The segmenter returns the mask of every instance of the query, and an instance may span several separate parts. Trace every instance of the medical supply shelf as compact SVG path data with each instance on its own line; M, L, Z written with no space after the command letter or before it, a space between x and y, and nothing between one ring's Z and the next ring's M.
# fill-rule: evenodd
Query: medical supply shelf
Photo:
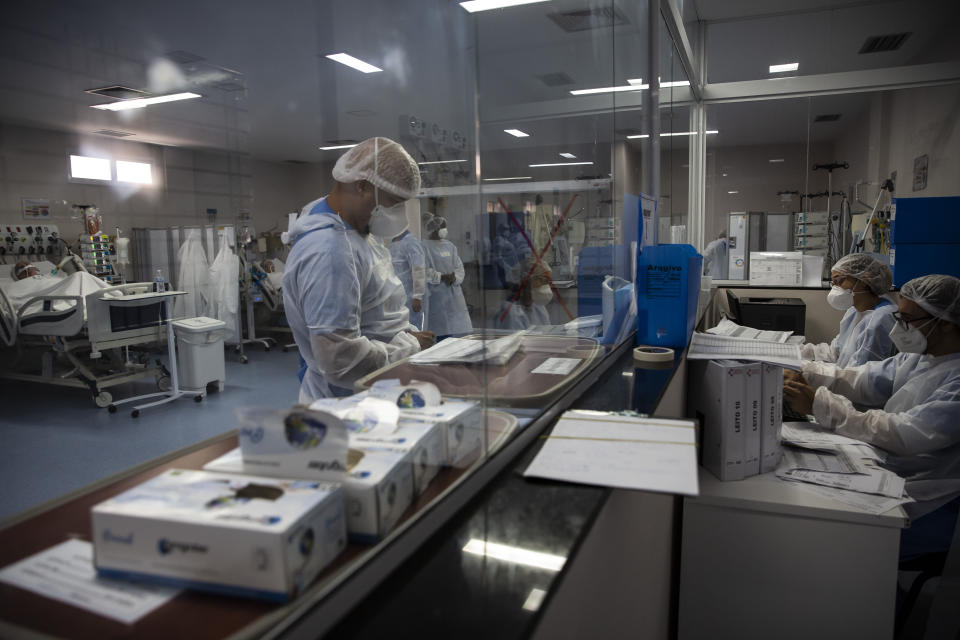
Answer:
M187 592L130 627L0 584L0 635L14 635L26 629L55 636L111 638L141 637L317 637L356 606L361 605L369 593L459 512L474 512L489 506L473 506L476 496L485 491L495 477L512 476L516 456L526 450L535 437L622 356L631 357L630 344L624 344L616 353L581 376L568 395L536 417L532 411L520 412L520 417L535 419L469 472L448 468L414 507L418 517L408 518L377 547L353 547L299 599L286 606ZM89 510L93 505L170 467L197 468L236 446L236 437L232 432L136 468L9 520L0 531L0 565L4 566L63 541L71 536L89 539ZM561 513L574 494L586 496L583 511L558 551L569 553L590 522L592 510L599 507L606 490L571 486L550 491L560 493L549 500ZM536 501L527 505L535 510Z

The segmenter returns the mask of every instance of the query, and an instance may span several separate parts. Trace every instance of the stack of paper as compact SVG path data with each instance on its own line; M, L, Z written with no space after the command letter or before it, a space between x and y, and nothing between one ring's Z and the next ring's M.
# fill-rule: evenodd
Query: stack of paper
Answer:
M824 430L808 423L784 423L781 432L784 444L784 456L776 472L776 476L784 480L806 483L804 487L814 492L877 514L913 500L904 493L905 480L892 472L878 466L886 457L884 453L861 441Z
M706 330L707 333L723 336L745 339L755 340L764 342L785 343L792 334L792 331L773 331L757 329L740 325L726 318L724 318L714 327Z
M802 364L799 345L771 342L695 332L692 337L687 358L704 360L719 359L729 359L767 362L781 365L785 367L799 370Z
M487 340L460 338L448 338L427 349L412 356L409 361L415 364L470 363L485 363L493 365L502 365L507 363L520 348L525 332L518 332L504 337L492 340Z

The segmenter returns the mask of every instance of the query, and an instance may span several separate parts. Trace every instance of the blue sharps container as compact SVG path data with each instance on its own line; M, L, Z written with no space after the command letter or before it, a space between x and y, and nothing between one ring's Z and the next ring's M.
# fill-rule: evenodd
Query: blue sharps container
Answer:
M696 317L702 269L702 257L690 244L661 244L643 247L637 258L637 344L684 349L691 337Z

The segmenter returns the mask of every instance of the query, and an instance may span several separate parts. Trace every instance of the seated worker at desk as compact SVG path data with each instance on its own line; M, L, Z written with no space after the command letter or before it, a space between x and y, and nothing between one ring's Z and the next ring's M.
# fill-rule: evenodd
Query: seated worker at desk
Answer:
M430 332L419 332L410 322L403 285L394 272L389 250L382 239L392 239L408 227L403 202L416 196L421 184L418 163L397 143L386 138L371 138L350 149L337 160L332 172L335 184L331 194L307 204L287 233L293 245L284 268L282 284L284 308L301 357L300 403L309 403L319 398L352 395L354 382L368 373L419 351L433 342Z
M906 478L906 491L916 502L904 505L912 521L901 537L901 560L949 549L960 503L960 322L960 279L946 275L927 275L907 282L901 289L899 307L891 337L901 354L848 369L831 363L805 362L801 376L789 376L784 385L784 397L796 411L813 415L820 426L869 443L890 452L884 466ZM854 406L883 407L861 410Z
M802 359L836 363L840 367L852 367L876 360L883 360L896 352L889 334L895 323L893 317L896 307L885 295L889 292L892 282L892 273L889 267L867 254L850 254L840 259L832 268L832 287L827 296L828 303L834 308L845 312L837 335L831 343L804 344L801 349Z

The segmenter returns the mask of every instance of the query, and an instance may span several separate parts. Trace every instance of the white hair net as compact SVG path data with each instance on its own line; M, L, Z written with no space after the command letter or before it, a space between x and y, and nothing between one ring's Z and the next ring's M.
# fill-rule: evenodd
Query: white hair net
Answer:
M419 168L415 160L396 142L387 138L377 137L365 140L349 150L338 159L332 171L333 178L342 183L352 183L362 180L366 180L375 186L403 199L410 199L417 196L421 185Z
M857 279L864 283L875 295L881 296L889 292L893 279L892 273L889 267L867 254L857 253L845 256L838 260L832 267L832 272Z
M425 224L425 228L428 233L432 233L436 231L442 227L446 222L445 218L441 216L431 215L430 218L426 220Z
M905 283L899 293L901 298L910 300L935 317L960 325L960 279L949 275L934 274L916 278Z

